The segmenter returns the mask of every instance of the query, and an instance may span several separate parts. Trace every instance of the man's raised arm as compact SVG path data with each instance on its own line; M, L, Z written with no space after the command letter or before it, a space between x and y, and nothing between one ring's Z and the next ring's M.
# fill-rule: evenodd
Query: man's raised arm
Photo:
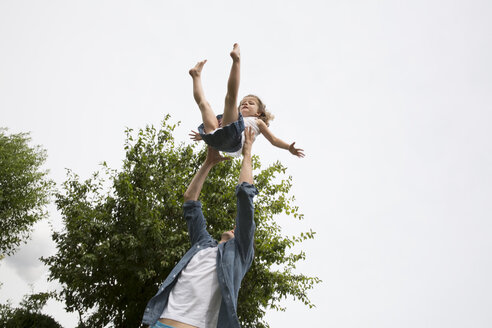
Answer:
M206 178L212 167L221 162L228 159L228 158L221 156L218 151L208 145L208 149L207 156L205 161L196 174L184 194L184 201L197 201Z
M246 128L244 133L245 135L245 141L243 147L243 160L239 180L239 184L240 186L244 181L250 184L254 184L253 178L252 167L251 152L254 135L254 133L250 127Z
M206 229L206 223L201 208L201 204L198 200L202 188L208 174L213 166L222 161L228 159L220 155L218 151L208 146L207 156L205 161L193 178L184 195L184 216L186 220L191 244L193 245L205 239L211 238Z
M254 132L248 127L245 131L245 141L243 147L243 160L239 179L239 183L236 188L237 204L237 213L235 235L239 251L244 261L248 262L252 260L254 253L253 247L254 233L256 228L254 218L254 209L253 198L258 193L256 188L253 184L253 172L251 154L251 150L254 136Z

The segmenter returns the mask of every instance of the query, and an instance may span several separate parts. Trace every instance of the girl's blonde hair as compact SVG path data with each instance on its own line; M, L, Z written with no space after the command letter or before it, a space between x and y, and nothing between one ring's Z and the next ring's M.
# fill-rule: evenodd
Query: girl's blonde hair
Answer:
M255 98L258 104L258 110L260 114L258 118L265 122L267 126L269 126L269 122L274 119L274 115L270 112L266 110L266 106L261 100L258 96L251 94L247 95L242 99L249 97ZM239 105L238 109L238 111L240 107Z

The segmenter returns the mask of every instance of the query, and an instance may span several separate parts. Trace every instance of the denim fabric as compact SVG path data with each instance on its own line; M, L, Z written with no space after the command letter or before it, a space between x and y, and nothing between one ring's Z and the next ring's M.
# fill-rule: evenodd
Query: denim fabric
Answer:
M217 150L226 152L233 153L241 149L242 145L241 140L243 132L245 128L242 114L238 112L238 120L226 126L220 128L212 133L204 133L204 125L203 123L197 128L203 140L209 145ZM223 115L218 115L217 118L219 121Z
M235 237L218 245L217 260L217 275L222 297L217 328L241 328L236 311L238 294L241 282L244 276L249 269L253 260L254 254L253 243L256 226L254 220L254 210L253 197L259 193L254 185L244 182L236 187L235 192L237 199L237 209ZM143 318L142 323L148 325L155 325L167 304L170 293L177 280L180 273L196 253L203 247L213 247L217 245L217 241L212 238L206 229L206 222L202 212L201 203L197 201L187 201L184 205L184 216L187 222L188 230L191 243L191 247L163 282L155 296L151 298L146 307Z

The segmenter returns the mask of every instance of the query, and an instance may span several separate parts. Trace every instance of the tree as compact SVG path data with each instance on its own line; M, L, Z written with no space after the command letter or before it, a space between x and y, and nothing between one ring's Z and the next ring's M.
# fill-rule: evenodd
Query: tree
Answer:
M63 327L50 316L41 313L37 313L29 312L24 309L17 309L13 311L12 315L5 323L5 327L12 328L24 328L28 327L45 328L61 328Z
M42 328L61 328L63 327L50 316L41 313L41 310L45 305L48 299L52 296L51 293L36 293L38 294L25 295L21 304L21 308L12 308L10 303L4 304L0 304L0 327L13 328L37 327Z
M206 152L196 152L196 145L176 144L172 134L176 126L169 124L167 115L158 131L152 125L135 133L127 128L125 146L126 154L121 171L112 170L103 162L103 169L84 182L70 170L61 192L56 195L56 203L65 223L64 231L52 233L58 249L57 254L42 260L50 267L50 280L58 279L63 287L58 296L64 300L68 311L78 311L81 325L99 327L111 323L116 327L138 327L147 301L155 294L160 284L190 246L185 222L182 216L183 195L187 186L203 161ZM290 253L289 248L304 240L314 238L314 232L309 231L293 237L282 236L274 217L282 212L299 220L304 219L297 206L293 205L294 197L288 196L292 178L276 179L287 170L278 161L255 176L255 184L260 192L255 201L255 219L257 223L255 260L244 280L240 292L238 314L243 327L269 327L263 318L267 308L284 310L279 301L290 295L312 307L306 292L321 280L294 272L295 264L306 257L304 252ZM200 197L210 234L220 240L220 233L233 227L236 211L234 188L237 183L241 162L236 160L217 165L209 175ZM256 156L253 161L255 170L262 168Z
M30 138L28 133L22 133L7 135L5 128L0 128L0 259L7 255L11 255L20 244L28 238L33 224L46 216L45 206L49 201L49 196L54 182L47 179L47 172L40 169L46 158L46 151L39 146L29 146Z

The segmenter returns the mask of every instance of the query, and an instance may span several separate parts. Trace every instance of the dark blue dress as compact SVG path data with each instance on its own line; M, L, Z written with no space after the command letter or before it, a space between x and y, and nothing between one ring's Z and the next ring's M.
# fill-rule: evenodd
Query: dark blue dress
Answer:
M207 144L216 149L224 152L233 153L241 149L242 145L241 139L242 137L242 133L245 128L242 114L239 111L238 116L238 120L232 123L218 129L212 133L204 133L204 126L203 122L198 128L198 131L202 138ZM222 114L217 116L218 120L222 119Z

